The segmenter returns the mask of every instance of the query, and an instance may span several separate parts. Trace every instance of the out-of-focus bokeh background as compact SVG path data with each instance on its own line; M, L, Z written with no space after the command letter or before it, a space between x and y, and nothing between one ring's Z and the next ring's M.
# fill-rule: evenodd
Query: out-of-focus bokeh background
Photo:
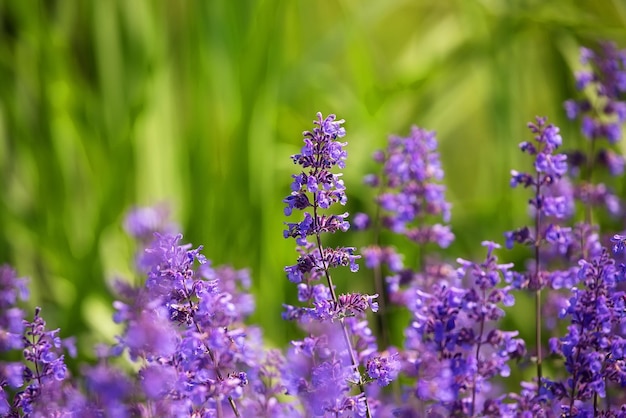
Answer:
M348 211L372 210L372 192L362 184L362 176L374 169L371 152L383 146L389 133L407 135L412 124L437 131L453 214L452 224L458 241L442 255L448 259L482 257L481 240L502 241L502 233L526 222L526 193L508 188L510 168L527 168L530 161L519 152L516 144L529 138L525 123L540 114L561 126L566 148L581 143L578 126L566 120L561 102L576 95L573 72L578 68L578 48L606 38L626 47L626 3L619 1L466 0L448 1L364 0L320 1L147 1L141 0L79 1L8 0L0 3L0 261L13 264L21 275L32 277L33 303L42 305L50 326L61 327L63 336L78 334L83 344L112 336L110 281L117 276L133 278L133 244L121 228L125 212L133 206L168 202L189 243L204 244L206 255L216 263L251 268L258 307L253 320L263 325L269 344L284 345L290 328L279 319L284 300L294 300L295 288L284 278L283 267L296 261L295 242L282 239L284 198L296 168L288 157L300 149L302 130L309 129L316 112L335 113L346 121L349 158L344 176L349 195ZM340 285L372 289L365 269L357 275L339 275ZM332 237L334 244L361 245L367 238L348 234Z

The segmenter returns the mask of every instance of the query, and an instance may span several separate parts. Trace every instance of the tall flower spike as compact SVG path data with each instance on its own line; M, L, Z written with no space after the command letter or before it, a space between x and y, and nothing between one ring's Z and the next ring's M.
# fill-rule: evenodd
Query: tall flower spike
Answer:
M534 142L524 141L519 146L521 151L534 157L534 172L528 173L512 170L510 183L511 187L521 186L532 189L534 193L529 202L534 218L532 229L525 227L505 233L507 248L511 248L515 242L531 246L533 250L533 265L528 272L511 274L510 279L516 287L526 287L535 292L535 340L537 352L537 370L538 392L542 383L542 347L541 290L548 284L549 273L545 271L544 251L541 247L550 247L567 248L572 239L571 229L562 227L557 221L570 216L572 206L567 195L559 194L557 185L568 169L566 155L555 152L563 144L558 127L547 123L546 118L536 117L536 123L529 123L528 127L534 135Z
M591 207L603 207L614 216L621 214L621 202L617 195L603 183L593 182L597 169L603 167L610 176L622 176L626 164L621 152L615 150L615 145L622 137L622 127L626 119L626 50L618 50L614 43L604 42L595 50L581 47L580 60L584 68L576 74L577 88L582 91L580 99L567 100L564 104L567 115L570 119L580 119L582 135L589 140L588 150L571 152L571 173L576 176L580 175L582 181L576 186L576 196L585 206L585 221L591 224ZM602 139L606 139L608 143L602 143Z
M328 345L325 339L316 340L315 347L321 350L321 357L305 342L295 342L290 362L306 369L312 367L309 371L293 371L298 380L309 380L308 386L295 385L292 389L304 398L307 410L316 415L328 413L337 414L350 411L357 416L371 417L370 407L365 394L364 381L359 372L360 359L353 345L351 333L345 319L352 316L363 317L367 309L377 310L376 295L349 294L337 296L330 272L331 267L350 266L351 271L358 271L353 247L323 248L321 237L323 233L331 233L348 230L347 213L339 215L326 215L321 212L338 203L344 206L347 200L342 176L331 171L335 167L344 168L347 154L343 147L347 144L338 139L345 137L344 121L331 114L325 118L318 112L314 129L303 133L304 145L299 153L292 156L292 160L303 169L300 173L292 176L291 194L282 201L286 204L285 215L290 216L295 211L305 211L300 222L286 223L285 238L293 237L297 240L299 256L297 264L284 268L289 280L298 284L299 301L310 304L303 307L285 306L284 318L298 320L308 329L313 321L327 324L327 333L338 324L349 359L343 361L336 346ZM360 394L355 397L348 394L353 383L359 388ZM329 372L335 377L332 381L322 377ZM337 354L324 358L324 352ZM325 279L324 285L317 282Z
M386 303L402 299L405 288L424 286L425 271L436 266L426 256L426 245L433 244L441 248L447 248L455 238L449 226L451 206L445 199L445 187L442 183L444 173L439 157L437 140L435 132L413 126L408 137L390 136L386 149L375 151L373 160L381 165L380 174L370 174L365 177L365 184L377 189L376 204L376 213L372 222L375 237L372 245L362 249L366 267L373 269L375 289L380 296L380 313L377 317L377 329L385 346L389 341ZM405 268L401 257L392 246L384 245L380 242L381 228L386 228L396 234L404 236L419 247L419 265L422 274L412 274L410 267ZM363 229L370 224L369 219L366 214L357 214L354 219L358 229ZM388 271L394 274L388 287L384 284L382 268L386 265ZM410 276L417 280L404 281L400 290L400 276L406 278ZM412 294L410 288L407 293Z
M566 101L564 105L569 119L582 118L582 133L591 140L606 138L609 142L614 143L622 137L622 125L626 120L626 103L623 99L626 89L626 50L618 50L615 44L611 42L604 42L595 50L580 48L580 60L586 69L576 72L577 89L586 91L588 95L582 99Z
M538 247L546 243L564 247L568 243L570 231L563 228L554 221L567 218L573 213L572 197L567 188L560 187L561 179L567 172L567 156L555 152L562 142L558 127L546 124L546 118L536 117L536 123L529 123L528 127L535 136L535 142L526 141L519 144L521 151L529 154L534 157L534 173L529 173L512 170L510 183L511 187L521 186L533 189L534 195L529 201L531 211L534 216L534 228L523 227L516 230L505 233L507 248L512 248L514 243L518 243ZM536 289L544 287L546 283L533 283L532 277L529 286Z
M445 186L440 183L444 175L437 150L437 140L434 132L425 130L414 126L409 137L390 136L387 150L377 152L374 158L383 164L383 173L380 178L370 175L367 182L381 187L381 193L376 200L384 212L382 219L383 225L393 231L404 235L418 244L435 243L442 248L447 248L455 238L449 227L442 224L424 225L424 219L440 217L446 224L450 219L451 205L445 199ZM416 221L420 226L415 226Z
M60 382L64 381L68 373L62 352L63 342L58 335L59 329L46 331L46 323L40 315L41 309L36 307L33 321L24 321L24 348L23 352L25 360L30 363L33 367L25 367L23 376L26 386L15 397L14 406L22 409L25 415L33 413L37 416L42 416L63 410L65 405L64 393L61 389Z

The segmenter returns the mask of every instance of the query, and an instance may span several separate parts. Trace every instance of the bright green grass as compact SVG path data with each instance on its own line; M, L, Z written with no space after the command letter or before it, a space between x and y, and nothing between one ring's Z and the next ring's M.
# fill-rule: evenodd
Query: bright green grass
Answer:
M544 115L562 127L566 148L580 143L577 127L565 120L561 102L575 94L572 72L577 68L578 45L593 45L598 39L611 39L626 47L626 8L621 1L402 1L398 0L302 1L33 1L0 1L0 262L8 262L33 280L33 302L44 306L44 316L65 335L79 334L86 350L93 339L112 336L109 282L115 275L131 278L133 247L121 228L124 212L133 205L168 201L189 242L205 245L205 254L215 262L251 268L259 309L253 319L262 325L271 344L284 345L293 330L280 320L281 303L294 299L295 287L284 278L283 265L295 263L294 242L282 239L283 205L295 168L288 157L299 150L302 131L309 128L317 110L346 119L349 158L344 177L349 191L349 212L373 209L371 192L360 183L363 175L374 168L369 156L392 133L406 135L412 123L437 131L453 209L453 225L458 241L443 254L447 259L481 257L480 240L502 241L502 232L526 223L526 192L508 189L509 169L529 167L516 145L529 137L524 124L536 115ZM369 274L364 269L358 275L339 274L340 286L370 289ZM363 235L332 236L333 243L364 245ZM511 326L529 325L514 309ZM519 250L501 256L521 261L526 254Z

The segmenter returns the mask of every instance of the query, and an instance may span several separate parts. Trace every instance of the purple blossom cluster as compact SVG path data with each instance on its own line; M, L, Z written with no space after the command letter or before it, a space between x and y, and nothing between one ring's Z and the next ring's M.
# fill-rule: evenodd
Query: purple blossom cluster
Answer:
M575 190L576 198L589 208L586 214L586 222L590 223L591 207L603 208L615 216L621 215L622 205L616 193L595 175L599 167L612 176L620 176L624 173L625 159L615 148L615 144L622 139L622 127L626 119L626 50L619 50L613 42L603 42L596 51L581 47L580 60L586 69L576 72L576 88L581 91L581 98L565 101L565 110L570 119L580 119L582 135L589 140L587 149L570 152L570 169L573 175L582 178ZM607 143L603 144L602 139L606 139Z
M532 251L532 258L527 264L527 270L512 272L511 281L516 288L538 291L546 287L554 289L566 288L574 284L576 272L571 265L581 257L597 254L599 250L598 236L590 225L581 222L571 225L571 220L575 212L575 197L573 193L572 182L566 175L568 170L567 155L556 152L563 142L558 127L547 123L546 118L536 117L536 123L529 123L528 127L534 135L534 143L526 141L520 143L520 150L533 156L534 172L519 172L512 169L510 185L514 188L521 186L532 190L532 197L528 200L532 224L504 233L506 246L510 250L516 243L530 247Z
M18 277L13 269L7 266L0 266L0 355L14 351L21 351L21 361L0 361L0 416L9 417L31 416L36 417L52 416L59 411L80 411L84 409L85 402L84 397L67 382L69 375L65 362L64 349L72 356L77 355L73 339L62 340L59 336L59 329L46 330L46 322L41 316L41 308L36 308L32 322L26 319L23 310L17 306L18 300L26 300L29 296L26 287L26 280Z
M343 148L348 144L339 140L346 135L342 120L337 120L334 114L324 117L318 112L314 129L303 133L304 144L300 153L292 156L292 160L303 169L300 173L292 176L291 194L282 201L286 204L285 215L290 216L296 210L304 212L301 221L288 224L283 237L296 239L299 256L296 264L285 268L288 279L298 285L298 299L304 306L285 305L284 319L297 320L309 336L301 341L293 341L288 357L291 364L300 364L292 372L288 393L296 395L303 399L307 414L315 416L346 416L371 417L374 406L369 402L365 389L365 383L374 380L384 386L392 380L395 370L393 357L379 357L376 345L364 337L370 332L365 317L367 311L377 312L379 304L374 300L379 296L357 293L337 294L330 269L348 265L353 272L358 271L357 256L353 247L328 248L322 245L322 234L348 231L347 212L339 215L322 213L334 204L346 205L347 199L341 174L332 172L333 167L344 168L347 153Z
M524 141L519 146L521 151L530 155L534 158L534 172L530 173L512 170L510 183L511 187L523 186L525 188L531 188L533 195L529 202L535 225L532 231L527 226L505 233L507 248L511 248L515 242L538 247L544 242L554 245L564 238L565 231L556 223L549 222L550 218L561 219L569 217L572 213L572 207L568 194L559 194L564 190L558 188L561 178L567 173L567 156L556 152L563 142L558 127L551 124L547 125L547 119L538 117L535 123L529 123L528 127L534 135L534 142ZM546 283L535 283L535 288L542 288Z
M584 136L592 141L604 137L613 144L622 138L622 125L626 120L626 103L622 99L626 89L626 51L618 49L613 42L603 42L597 50L586 48L580 48L580 61L586 68L576 73L576 88L581 91L587 91L590 95L577 100L569 100L565 102L565 109L569 119L582 118L581 130ZM616 156L620 161L621 171L623 171L624 159L620 156Z
M376 202L383 212L377 222L396 233L402 234L412 241L419 245L435 243L442 248L448 247L454 239L454 235L448 226L437 223L430 224L423 221L438 218L449 223L451 212L451 205L445 199L445 186L441 184L444 174L437 149L438 144L435 133L413 126L409 137L390 136L386 150L378 150L374 155L374 160L383 166L380 175L370 174L365 179L366 184L379 189ZM364 226L368 223L366 215L359 214L359 225Z
M601 255L589 260L580 259L578 274L579 286L572 288L571 295L567 305L560 314L560 318L568 319L567 333L562 337L550 339L550 348L552 352L564 358L564 366L567 373L567 379L548 383L549 389L557 399L564 403L562 410L566 415L577 416L585 413L589 415L597 414L602 410L610 410L610 405L599 405L599 399L606 399L611 386L618 388L616 393L621 392L626 385L626 361L624 354L626 347L626 340L621 333L626 322L626 296L623 290L619 290L618 285L625 280L623 267L616 266L608 251L604 250Z
M619 212L619 201L603 183L591 183L593 169L604 161L611 151L602 150L595 159L585 156L593 154L595 141L604 136L612 143L619 139L614 130L621 130L622 118L617 114L617 121L610 121L611 113L617 113L622 106L617 97L622 91L616 80L624 77L622 55L611 44L605 44L597 54L583 48L583 64L592 63L595 70L578 74L579 89L594 83L598 97L592 101L566 102L567 115L574 117L578 111L589 112L583 119L583 134L592 141L588 154L578 151L569 153L568 157L554 152L563 143L557 129L540 119L529 126L535 135L535 144L522 143L519 148L535 157L535 172L531 174L512 172L511 186L534 187L534 197L529 201L535 225L506 233L507 247L516 242L533 247L533 256L525 272L514 272L512 283L517 287L535 290L535 341L537 373L535 383L524 383L521 393L509 395L522 409L536 416L623 416L625 409L619 405L625 400L607 395L607 387L624 388L626 382L620 375L623 359L621 351L624 316L624 296L618 285L624 273L601 243L597 225L592 224L591 206L601 206L614 214ZM549 328L554 336L549 341L550 354L563 360L564 371L558 379L543 377L543 328ZM572 224L576 200L583 205L584 220ZM591 102L602 107L602 111L591 109ZM543 320L545 314L553 316L549 322ZM618 238L614 252L621 250ZM619 165L620 157L610 158ZM545 288L548 294L543 297L541 291ZM553 318L557 311L559 320ZM592 115L601 115L594 120ZM569 168L566 159L571 161Z
M329 234L349 236L349 213L335 208L347 205L346 186L339 171L346 168L345 121L318 113L312 130L303 132L303 147L291 158L299 171L292 176L291 191L284 199L286 221L283 238L296 240L297 262L284 268L286 279L293 284L298 304L284 304L283 319L297 323L301 334L284 350L269 347L259 328L249 323L256 306L250 291L252 280L248 270L212 265L200 248L186 244L163 206L133 209L123 227L141 245L134 262L141 281L116 281L113 320L121 330L113 343L95 346L95 361L73 367L65 359L77 355L73 338L62 338L60 329L49 329L38 307L30 317L20 305L28 298L26 283L8 266L0 266L0 417L286 417L348 418L353 417L626 417L626 265L620 262L626 250L626 234L613 234L611 252L604 244L600 225L592 222L590 206L600 206L618 214L619 202L604 183L591 183L594 166L606 165L613 176L623 171L624 159L606 147L590 160L595 151L562 153L563 139L558 128L540 117L528 125L534 140L520 143L520 150L533 158L533 169L528 172L511 171L510 186L530 189L530 225L504 233L504 247L521 244L530 249L526 264L501 263L495 253L502 245L488 240L481 242L486 257L477 263L458 256L454 265L441 253L456 239L450 226L451 206L445 199L444 175L434 133L414 126L408 137L391 136L385 149L374 153L381 173L366 176L366 183L375 188L375 213L354 215L356 229L373 231L372 246L328 246ZM603 137L613 144L621 137L621 125L626 119L626 105L620 99L626 89L625 54L612 44L603 44L598 51L583 49L583 63L589 67L577 75L578 88L591 96L565 104L569 117L582 117L583 133L592 143ZM535 325L534 339L512 328L506 314L529 292L535 299L535 312L516 312ZM374 287L374 294L341 289L333 276L342 267L358 273L360 257L374 278L354 286L360 289ZM391 338L390 310L406 317L401 338ZM415 260L400 250L417 247ZM395 247L383 240L398 237L403 242ZM536 374L524 369L536 364Z
M28 298L28 292L25 279L18 278L15 271L7 265L1 265L0 270L0 353L5 353L14 350L21 350L24 346L23 338L24 330L24 312L16 305L19 299L24 300ZM16 361L0 361L0 416L8 416L12 408L8 391L21 388L23 384L23 363Z
M495 416L501 412L492 382L495 377L506 377L510 375L510 361L524 358L526 350L524 341L518 337L518 331L503 331L496 327L504 315L503 306L512 306L514 302L510 285L501 286L502 279L510 276L512 264L498 264L493 251L500 246L492 242L483 242L483 246L487 247L487 256L483 262L476 263L461 259L456 260L460 266L449 280L441 280L422 290L415 289L408 307L412 313L412 319L405 331L403 373L415 382L403 395L407 402L399 409L404 416L419 416L420 411L427 416Z
M118 355L126 350L131 359L142 364L137 378L145 401L141 406L149 416L156 411L159 416L249 416L253 412L259 416L290 416L292 404L276 402L276 396L285 390L278 383L261 379L276 374L285 360L276 352L264 354L260 330L243 325L246 317L254 311L253 298L246 292L251 283L247 271L238 271L226 266L214 268L201 253L201 249L181 244L182 234L155 234L153 241L137 262L147 276L144 287L134 288L120 282L116 288L124 300L116 302L115 321L125 325L125 329L111 353ZM250 386L249 373L257 379ZM116 408L121 403L113 402Z
M24 320L22 311L15 306L18 297L27 297L24 282L8 266L0 269L0 282L2 310L2 352L22 350L23 362L0 362L0 416L13 417L75 416L90 417L170 416L175 417L291 417L298 416L298 401L285 399L286 359L278 350L266 350L260 329L244 325L244 321L254 310L254 299L247 291L251 284L249 272L225 266L213 267L197 248L181 243L182 235L154 232L152 240L137 258L138 270L145 275L145 282L137 287L120 280L115 285L120 299L114 303L114 321L123 325L124 330L117 338L116 344L96 348L97 364L81 366L82 383L72 378L65 364L63 350L74 356L75 348L71 339L61 340L58 329L48 331L37 307L33 321ZM127 218L127 228L141 242L146 242L142 226L151 223L152 212L141 207ZM129 361L137 372L129 374L123 364Z

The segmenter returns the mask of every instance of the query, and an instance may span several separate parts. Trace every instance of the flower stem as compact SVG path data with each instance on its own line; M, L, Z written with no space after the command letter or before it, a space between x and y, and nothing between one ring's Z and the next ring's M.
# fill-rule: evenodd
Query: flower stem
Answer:
M540 232L541 212L540 200L541 177L539 173L537 173L536 182L536 194L537 206L535 212L535 241L534 245L535 253L535 267L534 278L536 287L535 298L535 310L536 318L535 325L536 335L535 335L537 355L537 394L539 395L541 387L542 373L542 332L541 297L541 290L544 283L541 283L540 270L540 251L541 237L539 236Z
M378 302L379 306L378 313L375 317L376 319L377 330L382 339L382 343L383 347L388 347L390 343L390 339L388 331L387 300L388 297L386 288L384 285L381 265L379 263L374 268L374 276L375 292L379 295ZM380 241L380 206L376 205L374 233L374 245L381 249ZM381 194L384 186L380 185L379 195Z
M318 231L316 237L318 248L322 262L324 272L331 295L334 303L338 305L338 299L335 292L333 283L329 272L328 266L324 257L320 234ZM359 370L359 365L349 334L344 318L340 318L340 322L344 339L348 350L353 368L358 372ZM358 385L360 392L364 397L366 410L366 417L371 418L372 417L366 395L363 380L359 372L359 378ZM317 219L316 206L314 204L314 219Z
M470 416L474 416L475 411L476 389L476 377L479 372L479 358L483 335L484 332L485 318L483 314L481 317L479 334L476 348L476 352L475 356L476 366L477 370L473 377L472 390L472 399L470 412ZM482 301L486 300L486 292L483 288L483 294Z
M542 351L541 340L542 342L541 325L542 318L541 311L541 289L538 289L535 294L536 321L536 333L537 355L537 382L538 384L537 389L539 394L541 385L542 375Z

